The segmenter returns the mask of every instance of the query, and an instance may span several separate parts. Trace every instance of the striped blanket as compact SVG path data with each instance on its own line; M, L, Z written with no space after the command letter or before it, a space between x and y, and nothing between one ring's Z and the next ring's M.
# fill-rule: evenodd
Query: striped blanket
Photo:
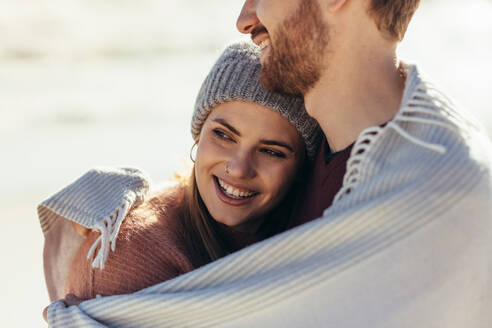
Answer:
M491 169L492 149L489 140L477 124L470 121L469 115L456 110L449 100L423 78L415 66L407 65L407 83L401 107L395 118L383 127L371 127L362 132L354 146L348 164L343 186L331 207L326 210L321 218L251 246L192 272L132 294L97 298L68 308L60 301L51 304L48 311L49 327L363 327L445 327L492 328L492 184ZM102 266L118 224L115 220L102 225L95 220L88 225L107 230L100 241L105 247L95 265ZM76 217L66 217L52 204L45 202L39 206L42 227L51 226L57 221L50 212L81 223Z

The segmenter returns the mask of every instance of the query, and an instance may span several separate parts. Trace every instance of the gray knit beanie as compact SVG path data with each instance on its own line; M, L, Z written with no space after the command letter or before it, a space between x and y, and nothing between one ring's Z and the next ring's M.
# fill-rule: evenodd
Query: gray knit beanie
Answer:
M246 42L232 44L226 48L213 67L203 83L197 97L191 124L191 130L193 138L197 138L206 119L212 110L221 103L235 100L256 103L271 109L288 119L298 131L305 143L307 155L312 159L320 142L320 129L316 121L308 115L305 109L303 99L300 97L268 91L259 83L259 73L261 68L260 59L260 51L254 44Z

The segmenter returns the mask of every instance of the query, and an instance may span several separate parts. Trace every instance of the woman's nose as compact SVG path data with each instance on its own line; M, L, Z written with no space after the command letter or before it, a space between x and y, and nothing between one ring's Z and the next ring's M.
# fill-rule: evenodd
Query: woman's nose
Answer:
M256 14L256 4L257 0L246 0L243 6L239 16L237 20L236 25L238 31L244 34L250 34L254 28L256 26L260 24L259 20Z
M254 178L257 174L253 161L250 157L246 156L242 157L237 157L229 159L225 164L225 171L228 176L238 179L249 179Z

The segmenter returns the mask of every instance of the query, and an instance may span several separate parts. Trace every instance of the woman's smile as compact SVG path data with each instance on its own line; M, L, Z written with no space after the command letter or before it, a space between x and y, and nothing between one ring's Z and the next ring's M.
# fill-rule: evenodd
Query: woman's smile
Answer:
M218 197L224 202L230 205L237 206L244 205L251 202L259 193L255 191L247 189L234 186L226 182L222 179L217 177L218 176L213 176L213 180L214 180Z

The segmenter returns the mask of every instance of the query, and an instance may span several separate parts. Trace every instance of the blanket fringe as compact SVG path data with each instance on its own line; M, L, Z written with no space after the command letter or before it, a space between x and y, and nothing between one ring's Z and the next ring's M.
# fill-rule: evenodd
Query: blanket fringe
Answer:
M377 126L371 127L362 132L355 144L352 150L351 155L347 163L347 171L344 177L343 185L341 189L336 195L334 199L334 203L338 202L345 195L349 194L358 184L360 180L361 168L366 157L365 154L384 128L391 128L397 132L400 136L415 144L431 151L437 152L442 155L446 154L446 149L443 145L435 144L421 140L407 132L397 122L410 122L433 125L448 129L453 132L457 131L456 126L445 121L444 115L434 103L435 99L427 95L425 91L431 87L426 84L422 84L417 89L416 93L404 108L384 127ZM449 109L448 103L443 103L442 105Z
M114 252L116 247L117 236L123 221L131 207L131 203L129 201L125 201L122 205L117 208L114 213L103 219L96 228L101 234L92 246L87 255L87 259L90 259L93 255L97 247L100 245L100 248L92 263L92 267L103 269L109 254L109 249Z

